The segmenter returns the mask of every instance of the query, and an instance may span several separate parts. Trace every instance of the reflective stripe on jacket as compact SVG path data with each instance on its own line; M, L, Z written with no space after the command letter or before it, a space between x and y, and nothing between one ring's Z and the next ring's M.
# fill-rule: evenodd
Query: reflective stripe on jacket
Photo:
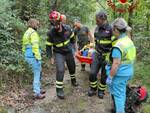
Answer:
M55 52L63 54L71 53L72 52L72 48L71 43L74 44L76 41L74 34L74 33L71 28L70 26L63 24L62 26L62 30L63 31L59 32L54 28L53 28L49 31L48 31L47 35L48 37L46 43L46 47L47 55L50 59L51 58L53 53L52 52L52 48L54 53ZM53 45L53 49L52 47Z
M69 39L63 42L59 43L53 43L46 41L46 45L50 46L54 46L53 45L57 47L62 47L68 44L69 43L71 38L73 38L74 34L75 33L72 33Z

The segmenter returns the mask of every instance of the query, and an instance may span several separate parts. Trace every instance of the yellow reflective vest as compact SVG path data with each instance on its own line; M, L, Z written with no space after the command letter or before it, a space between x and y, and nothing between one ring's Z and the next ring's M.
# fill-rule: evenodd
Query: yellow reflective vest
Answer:
M26 51L27 46L31 46L32 47L32 51L34 55L37 60L41 60L41 56L39 44L40 42L40 38L36 31L34 29L30 28L28 28L28 29L24 34L22 39L23 43L22 44L22 50L24 54Z
M115 44L114 42L112 47L114 48L118 48L121 52L122 55L121 60L121 64L133 64L136 58L136 49L131 39L127 36L126 36L122 38L119 38L119 39L115 41Z

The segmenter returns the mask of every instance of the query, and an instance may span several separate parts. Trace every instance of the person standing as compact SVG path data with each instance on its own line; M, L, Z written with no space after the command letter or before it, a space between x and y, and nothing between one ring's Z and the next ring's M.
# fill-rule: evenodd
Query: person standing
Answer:
M40 45L40 38L37 32L38 27L39 29L40 24L38 20L34 19L30 19L27 24L28 25L28 29L27 30L24 34L22 39L23 41L22 48L25 59L28 64L32 67L33 75L34 75L33 82L33 90L35 94L34 97L36 99L43 99L46 97L43 94L46 92L44 91L43 91L39 88L41 88L40 77L41 79L41 59L42 61L41 55L40 48L41 50Z
M127 81L131 79L134 72L134 68L133 68L136 56L136 49L132 41L128 36L127 33L129 29L129 28L126 21L122 18L117 18L113 23L112 25L113 29L113 33L114 35L116 40L114 44L113 45L110 56L110 61L108 65L107 63L106 69L107 77L108 75L106 82L108 85L108 86L110 93L112 96L115 107L113 112L118 113L125 113L125 107L126 95L126 91Z
M97 89L98 87L98 97L102 99L104 95L104 91L105 91L107 85L106 84L106 78L107 78L105 69L106 61L106 57L108 53L109 55L112 45L112 40L111 42L112 32L112 28L109 24L107 20L107 16L105 12L101 11L100 12L96 14L96 22L97 26L94 33L95 41L95 47L96 53L95 51L93 61L91 65L91 70L89 78L90 83L90 87L88 91L88 96L92 96L96 94ZM97 75L100 69L101 69L101 77L100 82L98 85L97 80Z
M80 50L86 45L90 43L94 43L94 39L88 27L82 25L79 21L75 21L74 24L74 29L75 35L77 38L78 51L79 50ZM85 63L82 63L81 66L81 71L85 71Z
M71 43L74 44L75 44L75 40L74 33L70 27L71 26L66 25L61 23L62 19L60 12L54 11L49 14L49 18L53 26L51 30L47 33L48 38L46 43L46 47L47 55L51 60L52 65L55 61L56 67L56 89L57 97L61 99L64 99L63 81L65 70L65 61L68 67L71 79L71 82L73 86L78 86L78 83L76 82L75 71L75 63L74 56L73 56ZM55 59L53 61L53 54ZM52 50L52 46L53 48L53 53Z

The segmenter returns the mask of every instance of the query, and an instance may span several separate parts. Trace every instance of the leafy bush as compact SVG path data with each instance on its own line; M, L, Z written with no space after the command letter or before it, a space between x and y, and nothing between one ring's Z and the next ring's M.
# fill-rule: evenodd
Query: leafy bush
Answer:
M16 75L25 75L30 71L28 70L30 69L26 68L26 64L24 61L21 51L21 44L22 46L21 38L23 34L24 29L25 31L25 26L21 20L14 15L11 9L11 5L14 3L8 0L3 0L1 1L0 2L0 52L0 69L6 72L7 74L10 73L10 75L14 74L17 79L19 77ZM12 77L11 75L10 78ZM2 76L4 76L3 74Z
M150 93L150 81L149 77L150 69L150 58L149 60L150 52L150 38L146 37L140 32L139 31L139 35L136 35L141 37L135 37L134 40L135 45L137 49L137 62L135 64L135 70L134 79L132 81L133 84L136 84L144 86L148 89L149 95ZM150 111L149 106L150 100L149 98L147 103L144 103L143 108L143 113L149 113L149 109Z
M138 80L142 81L139 83L142 83L146 85L150 85L149 82L150 84L148 77L149 77L150 69L149 71L150 65L149 66L150 62L150 58L149 60L150 52L150 38L147 38L143 36L144 37L140 36L142 37L137 38L136 37L134 42L137 49L137 61L135 67L135 77L136 79L134 80Z
M139 60L145 64L150 64L150 58L149 60L150 52L150 38L149 37L141 36L141 38L135 39L134 43L135 41L135 45L137 48L137 60Z

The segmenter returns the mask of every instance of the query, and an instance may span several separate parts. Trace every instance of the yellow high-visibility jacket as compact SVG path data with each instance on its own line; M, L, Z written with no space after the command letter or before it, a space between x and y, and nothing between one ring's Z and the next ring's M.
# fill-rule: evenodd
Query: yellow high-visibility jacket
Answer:
M40 45L39 47L40 43L39 45L40 41L40 38L38 34L34 29L30 28L28 28L28 29L24 34L22 40L23 41L22 45L22 49L23 53L25 53L28 46L29 48L29 45L32 49L32 52L34 56L37 60L41 60Z

